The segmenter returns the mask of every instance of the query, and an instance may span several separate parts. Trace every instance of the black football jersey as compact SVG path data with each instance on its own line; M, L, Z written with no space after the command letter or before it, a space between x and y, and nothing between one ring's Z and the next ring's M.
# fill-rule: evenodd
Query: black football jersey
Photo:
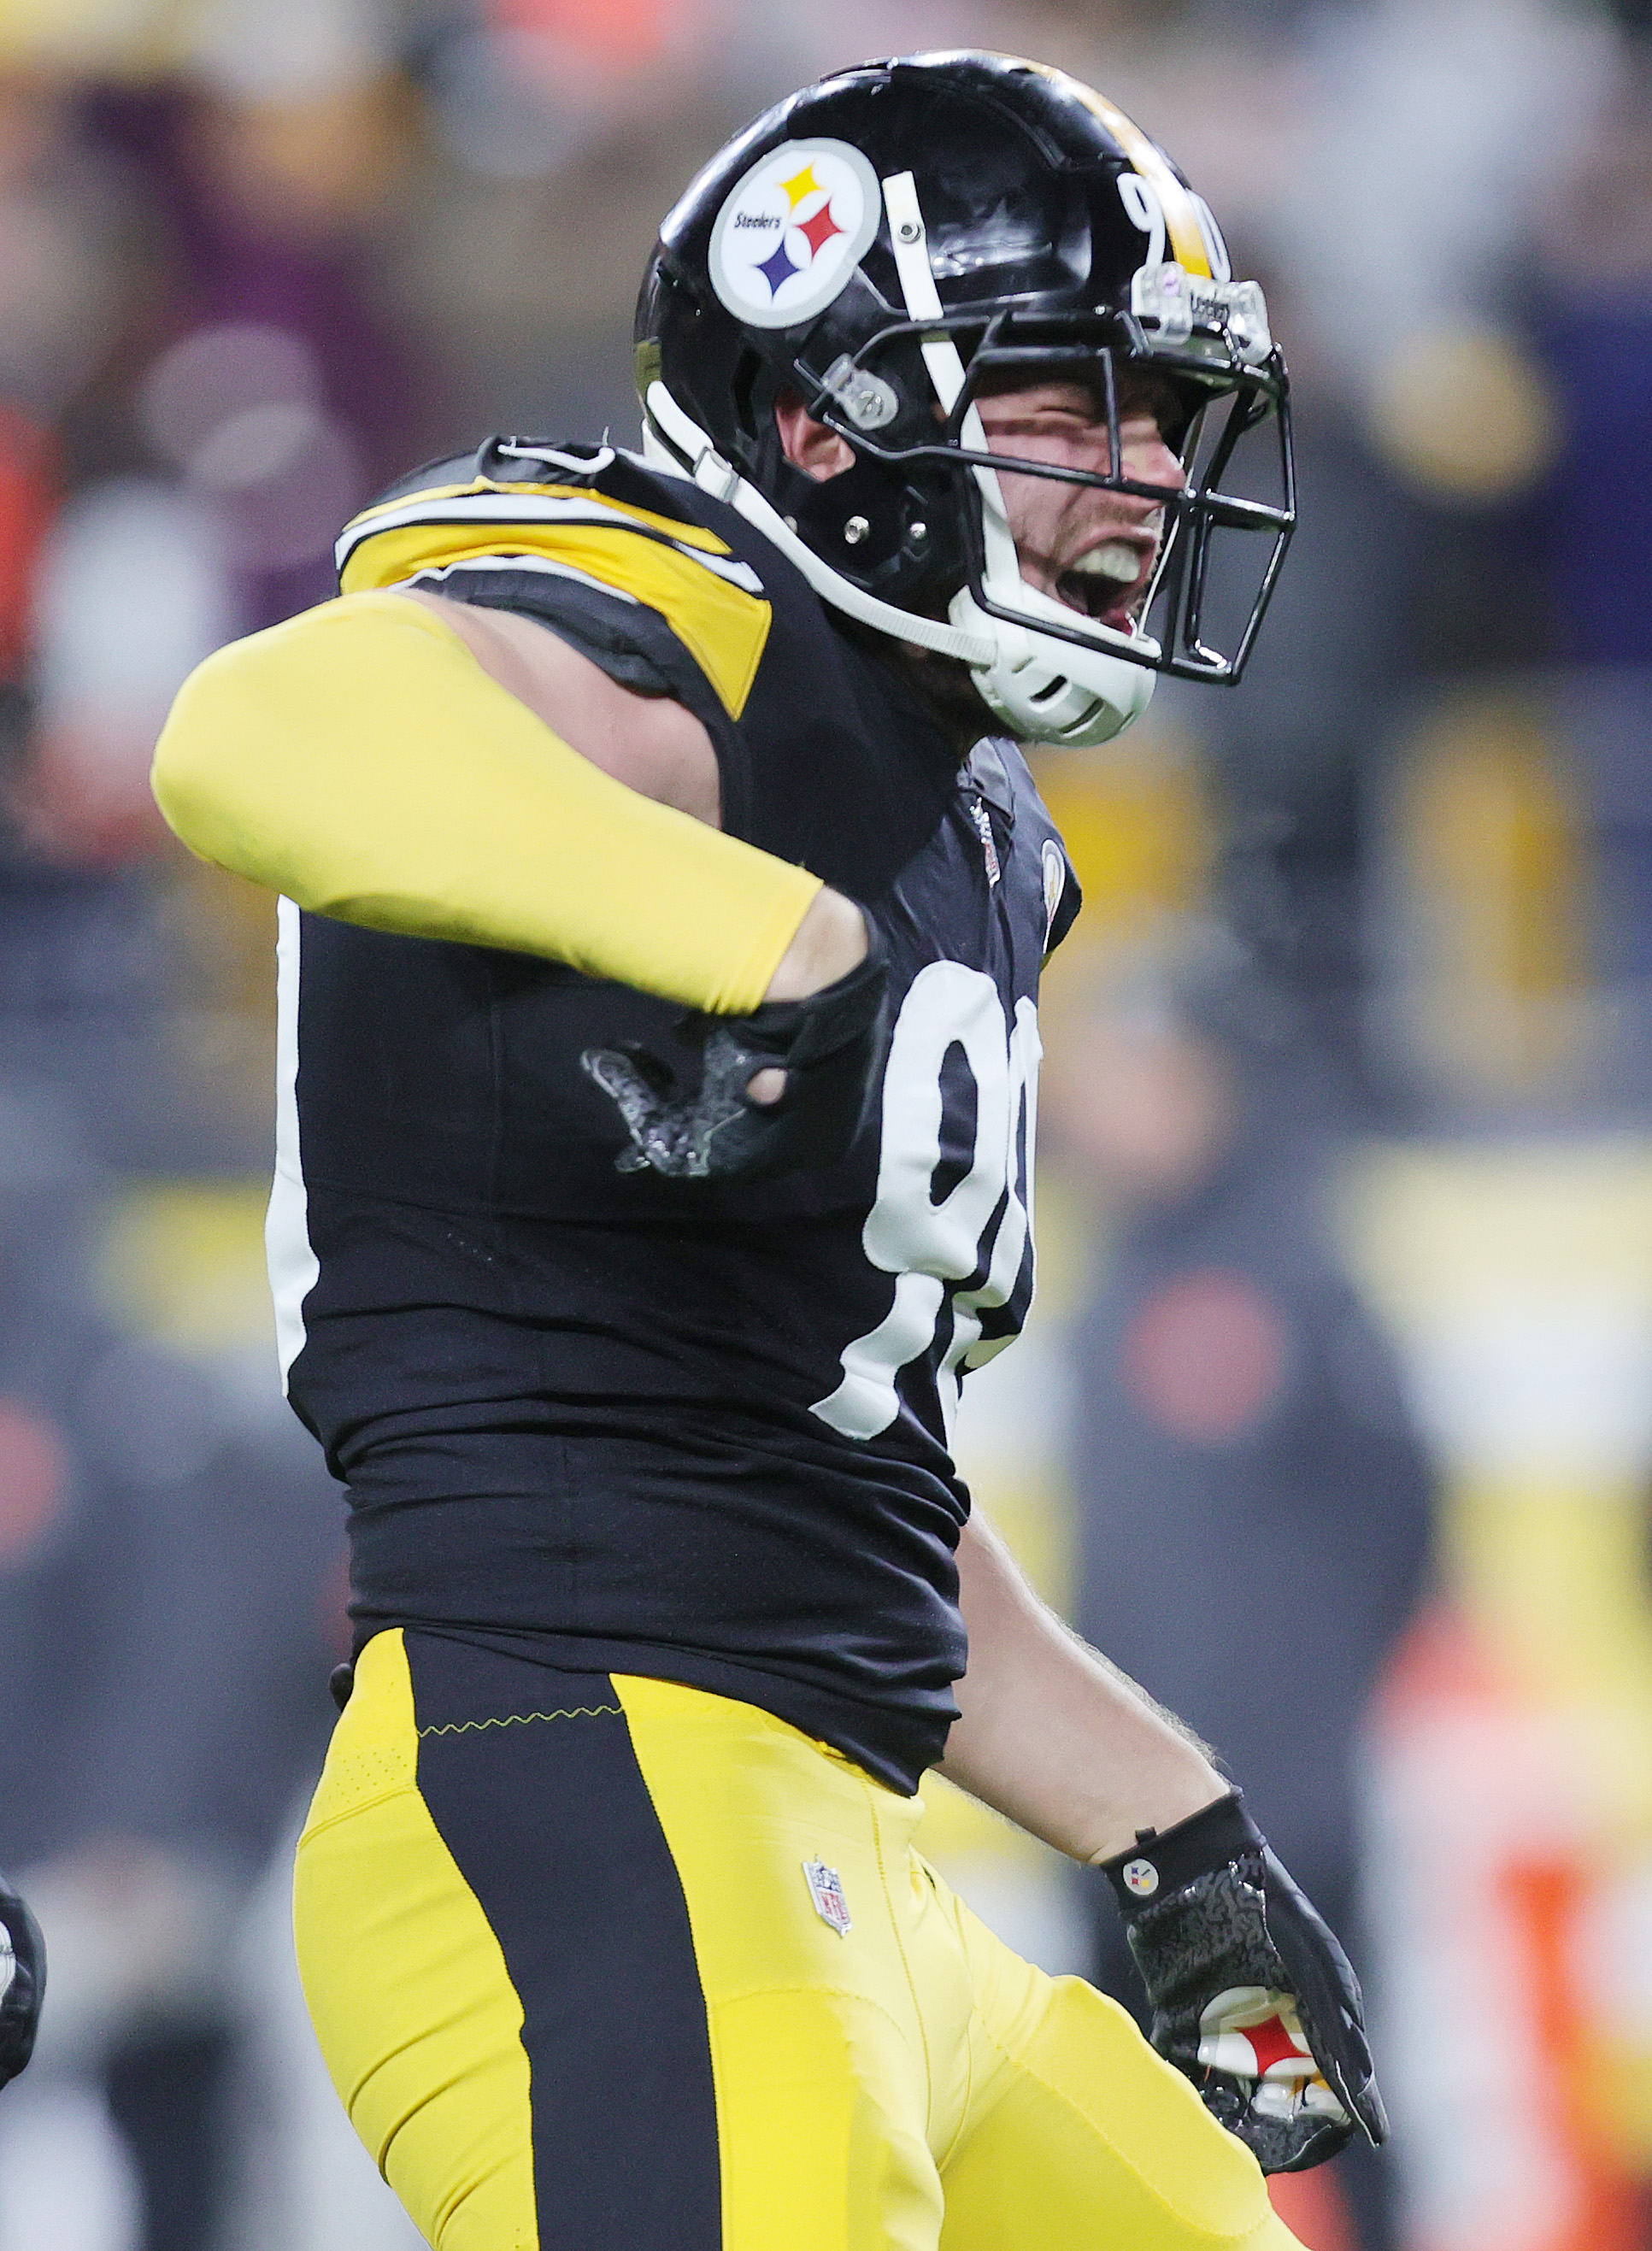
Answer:
M614 1106L580 1066L585 1049L637 1041L689 1072L696 1053L679 1008L538 957L386 934L281 908L281 1095L270 1256L291 1399L349 1487L357 1639L393 1624L510 1638L550 1664L663 1676L759 1703L906 1790L941 1752L965 1655L954 1552L969 1504L948 1451L961 1378L1014 1338L1031 1298L1031 1186L1040 962L1077 912L1077 885L1023 759L1008 743L982 742L963 768L895 661L843 631L794 568L731 509L617 451L498 440L410 477L347 528L339 545L344 590L412 584L540 620L638 693L677 696L705 723L720 758L725 828L822 876L878 918L892 957L892 1029L880 1093L850 1155L836 1167L754 1184L678 1181L620 1166L630 1144Z

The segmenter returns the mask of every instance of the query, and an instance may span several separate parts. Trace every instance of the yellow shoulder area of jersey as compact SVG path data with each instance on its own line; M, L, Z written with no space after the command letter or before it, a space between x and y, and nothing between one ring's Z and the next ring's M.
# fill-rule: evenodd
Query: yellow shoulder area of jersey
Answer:
M432 488L370 509L347 526L339 544L341 591L350 593L387 589L423 573L503 556L535 559L658 612L688 649L732 718L745 708L767 639L773 613L754 576L713 533L585 488L544 485L505 485L478 479L469 485Z

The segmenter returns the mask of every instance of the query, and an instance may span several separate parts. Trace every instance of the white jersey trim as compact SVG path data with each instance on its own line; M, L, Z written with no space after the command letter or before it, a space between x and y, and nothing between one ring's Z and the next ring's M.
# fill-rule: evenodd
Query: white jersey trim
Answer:
M274 1304L279 1361L284 1393L291 1368L306 1340L302 1305L319 1278L319 1265L308 1232L308 1199L301 1158L296 1091L301 936L300 910L294 902L283 897L278 903L277 970L278 998L275 1167L266 1222L266 1250Z
M383 532L403 528L434 528L445 525L534 523L586 525L621 530L658 542L747 592L760 597L765 589L751 565L732 556L719 557L639 522L635 516L594 499L552 500L488 495L455 496L441 502L414 499L348 525L335 544L335 561L341 574L356 548Z
M537 557L510 555L475 557L445 565L424 567L407 578L383 590L392 592L446 580L452 575L479 571L531 571L573 581L609 598L639 608L644 606L635 596L573 566Z

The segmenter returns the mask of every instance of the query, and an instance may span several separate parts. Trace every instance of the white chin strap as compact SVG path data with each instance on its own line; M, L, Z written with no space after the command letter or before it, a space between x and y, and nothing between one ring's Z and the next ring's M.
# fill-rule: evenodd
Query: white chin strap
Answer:
M1039 629L1047 621L1072 627L1076 613L1024 580L996 472L975 469L982 499L985 589L996 604L1015 613L1014 623L985 613L966 587L953 599L946 625L887 603L857 588L807 545L769 502L716 452L712 441L657 380L645 392L644 455L653 467L684 476L738 510L788 558L823 599L878 630L965 663L985 704L1016 736L1072 749L1097 745L1119 734L1146 710L1156 681L1152 669L1111 653L1102 643L1131 646L1130 637L1093 623L1097 646L1080 646ZM929 261L926 231L911 172L882 182L898 273L909 320L940 322L944 316ZM966 381L961 361L951 337L936 334L920 347L941 408L949 414ZM989 451L977 409L972 405L963 417L960 434L971 450ZM1140 639L1133 645L1156 655L1154 644Z

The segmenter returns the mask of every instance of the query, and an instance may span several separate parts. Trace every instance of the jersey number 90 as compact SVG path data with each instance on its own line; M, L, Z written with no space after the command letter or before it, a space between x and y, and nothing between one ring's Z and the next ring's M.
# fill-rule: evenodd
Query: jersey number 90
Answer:
M953 961L927 965L908 990L894 1027L884 1082L880 1162L877 1197L862 1230L864 1250L872 1265L896 1277L892 1310L877 1326L843 1349L842 1382L812 1410L844 1436L866 1441L889 1427L900 1410L897 1382L901 1370L935 1354L949 1313L951 1333L933 1374L949 1438L963 1368L982 1364L1010 1341L1031 1294L1031 1173L1040 1045L1034 1002L1021 998L1009 1023L998 987L988 974ZM952 1148L946 1139L943 1071L952 1049L961 1049L975 1090L974 1142ZM958 1178L937 1200L934 1184L943 1165ZM990 1316L1014 1304L1015 1317L985 1334Z

